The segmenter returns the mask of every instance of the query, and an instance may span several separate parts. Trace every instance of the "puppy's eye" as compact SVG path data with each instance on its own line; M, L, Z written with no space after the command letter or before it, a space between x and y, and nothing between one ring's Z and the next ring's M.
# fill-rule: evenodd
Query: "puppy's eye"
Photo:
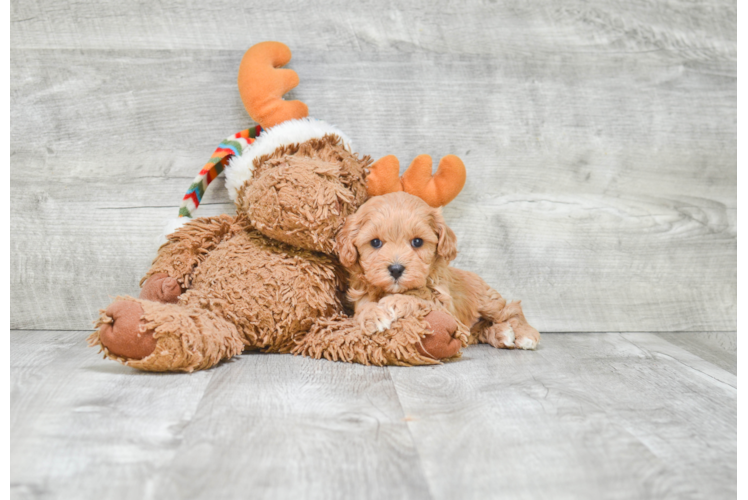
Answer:
M415 248L420 248L423 244L423 240L420 238L414 238L413 240L412 238L411 245Z
M376 248L380 248L383 244L381 240L379 239L372 239L370 243L372 247Z

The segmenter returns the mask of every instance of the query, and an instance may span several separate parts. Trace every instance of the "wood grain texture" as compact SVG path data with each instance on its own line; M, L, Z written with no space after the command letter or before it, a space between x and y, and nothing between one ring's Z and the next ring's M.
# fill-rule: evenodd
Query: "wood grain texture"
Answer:
M86 346L87 331L63 332L42 331L11 335L11 463L11 495L15 498L105 498L142 499L147 497L154 470L173 459L184 427L193 417L197 406L215 372L200 372L188 377L171 374L150 375L105 361Z
M275 38L290 44L301 83L291 96L307 102L313 115L336 124L353 138L358 151L376 157L395 153L405 165L418 154L457 154L465 160L469 177L463 193L444 212L458 236L461 253L455 265L478 272L505 296L522 299L529 319L542 331L669 331L734 330L736 326L736 16L734 3L605 2L457 3L394 5L276 2L272 5L214 2L209 7L170 1L155 5L123 2L11 3L11 327L26 329L85 329L113 295L137 292L137 282L156 252L153 242L196 173L222 138L250 125L235 86L237 65L245 48L258 41ZM234 211L220 185L214 184L198 215Z
M42 331L12 333L11 364L11 488L14 498L234 498L241 493L256 498L428 498L428 488L391 379L386 369L325 362L290 356L251 354L240 356L214 369L192 374L149 374L103 360L85 347L86 332L57 332Z
M154 498L233 498L239 490L254 498L309 498L332 499L367 498L429 498L428 486L422 473L420 460L409 432L391 379L386 369L326 362L290 356L254 354L245 356L228 369L216 374L191 424L184 430L182 443L176 451L178 457L158 475L154 485Z
M737 332L711 332L707 333L685 332L661 332L657 336L711 363L732 374L737 376Z
M460 361L434 369L412 370L390 369L435 498L730 498L736 496L737 425L735 376L651 334L544 335L539 352L496 351L486 345L468 348Z
M316 51L332 50L390 52L422 50L439 53L457 52L494 55L497 47L526 54L538 49L556 52L568 48L594 50L600 45L619 50L671 50L695 59L735 59L737 33L736 4L728 0L695 3L684 0L629 2L618 0L571 0L560 4L551 0L532 2L501 2L442 0L437 3L364 1L353 3L342 0L307 2L280 0L270 5L257 0L237 4L229 0L216 0L207 5L168 0L150 4L88 0L48 3L13 0L11 4L11 45L21 48L123 49L170 50L179 49L246 50L248 36L255 40L280 40L297 47L306 46Z
M178 375L142 373L97 357L83 342L87 332L11 331L11 497L16 498L196 498L234 498L241 494L257 498L727 498L736 496L736 376L653 334L545 334L537 352L503 351L484 346L469 346L461 359L441 366L413 368L375 368L279 355L248 354L208 371Z

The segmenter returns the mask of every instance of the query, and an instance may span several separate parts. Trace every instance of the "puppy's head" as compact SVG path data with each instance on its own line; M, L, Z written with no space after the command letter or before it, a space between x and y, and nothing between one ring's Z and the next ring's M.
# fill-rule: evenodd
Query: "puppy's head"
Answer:
M396 192L371 198L359 208L357 212L349 217L337 237L337 248L340 261L347 268L360 274L367 283L387 293L399 293L424 286L428 277L435 265L453 260L457 255L455 234L445 223L440 210L431 207L419 198L404 192Z

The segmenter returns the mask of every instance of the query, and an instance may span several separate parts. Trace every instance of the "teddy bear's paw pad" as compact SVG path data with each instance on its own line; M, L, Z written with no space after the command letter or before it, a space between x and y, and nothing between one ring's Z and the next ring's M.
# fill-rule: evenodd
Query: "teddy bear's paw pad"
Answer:
M149 277L143 285L140 295L141 299L164 303L177 303L182 292L181 286L177 280L163 273L156 273Z
M154 351L156 346L156 340L153 335L154 331L145 329L144 322L141 318L144 313L142 306L137 302L129 300L118 300L109 305L104 313L111 319L110 323L103 324L98 332L101 344L112 354L120 357L138 360L146 357Z
M457 329L457 324L454 318L450 314L440 311L432 311L423 318L429 325L433 333L424 336L416 347L420 354L435 359L445 359L453 357L458 354L461 348L461 342L452 336Z

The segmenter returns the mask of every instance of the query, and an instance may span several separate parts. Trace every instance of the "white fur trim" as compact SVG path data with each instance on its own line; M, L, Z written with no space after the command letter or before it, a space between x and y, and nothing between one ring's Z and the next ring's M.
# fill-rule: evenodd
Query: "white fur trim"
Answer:
M279 147L304 142L314 138L320 138L327 134L334 134L339 136L343 141L346 147L351 148L350 139L337 128L323 121L310 118L304 118L295 120L290 120L263 131L252 145L243 151L241 156L233 156L224 172L229 197L233 202L236 198L238 190L248 180L252 178L253 172L253 162L255 158L270 154Z
M179 218L169 219L166 223L162 232L158 239L158 248L162 245L167 242L167 236L171 234L180 228L193 219L186 217L177 217Z

